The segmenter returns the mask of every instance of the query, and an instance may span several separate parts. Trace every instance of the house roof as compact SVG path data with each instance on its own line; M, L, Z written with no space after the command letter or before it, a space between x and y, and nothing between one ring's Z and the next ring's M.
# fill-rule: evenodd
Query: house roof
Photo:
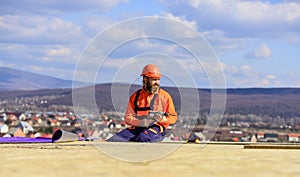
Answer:
M258 132L257 135L264 136L265 133L263 132Z
M295 133L292 133L288 134L288 137L300 137L300 134Z

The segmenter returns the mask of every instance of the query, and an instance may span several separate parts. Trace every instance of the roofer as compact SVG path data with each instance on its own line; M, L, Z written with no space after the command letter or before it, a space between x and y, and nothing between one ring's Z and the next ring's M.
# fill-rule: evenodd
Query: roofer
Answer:
M153 142L162 141L166 133L166 128L171 124L176 123L177 119L177 115L172 98L169 93L164 90L160 88L160 82L161 74L159 68L155 65L151 64L147 64L143 69L141 75L143 78L143 84L142 89L135 91L130 97L124 119L126 123L129 127L122 130L110 138L109 137L108 141L119 142L125 142L129 141L140 142Z

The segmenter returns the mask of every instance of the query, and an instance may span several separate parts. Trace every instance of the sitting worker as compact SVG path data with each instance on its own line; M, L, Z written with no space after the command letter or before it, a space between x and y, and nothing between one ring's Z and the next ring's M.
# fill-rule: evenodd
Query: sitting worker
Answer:
M176 123L177 119L177 114L174 105L173 100L169 93L164 90L160 88L160 81L161 75L160 71L158 67L152 64L148 64L143 68L141 76L143 76L143 84L142 89L138 90L131 95L128 104L125 116L124 118L126 123L129 127L122 130L107 140L113 142L125 142L129 141L140 142L153 142L162 141L166 133L166 128L171 124Z

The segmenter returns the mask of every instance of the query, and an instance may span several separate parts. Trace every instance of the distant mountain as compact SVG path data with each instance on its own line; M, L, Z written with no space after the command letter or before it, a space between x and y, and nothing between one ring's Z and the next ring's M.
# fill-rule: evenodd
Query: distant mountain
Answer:
M0 67L0 90L31 90L44 89L65 88L71 88L72 86L72 80L65 80L49 76L38 74L33 73L19 70L6 67ZM84 85L83 82L82 85Z

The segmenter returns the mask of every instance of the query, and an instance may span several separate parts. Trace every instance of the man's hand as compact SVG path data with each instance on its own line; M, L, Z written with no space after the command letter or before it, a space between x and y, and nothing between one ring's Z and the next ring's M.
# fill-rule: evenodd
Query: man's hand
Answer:
M156 114L154 117L154 119L158 122L166 122L167 120L166 116L164 116L160 114Z

